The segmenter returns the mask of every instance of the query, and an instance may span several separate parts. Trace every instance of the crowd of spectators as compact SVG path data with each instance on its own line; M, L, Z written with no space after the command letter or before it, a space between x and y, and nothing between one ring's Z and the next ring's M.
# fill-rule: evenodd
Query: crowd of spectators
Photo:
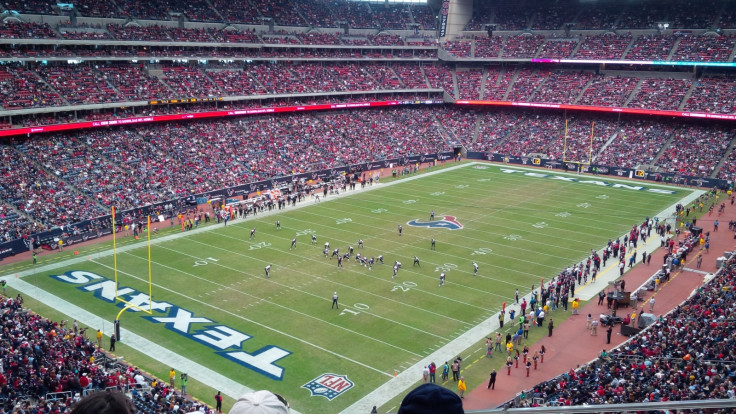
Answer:
M169 88L175 92L175 96L182 97L213 97L222 96L222 93L211 79L203 70L197 67L185 66L178 66L174 67L164 67L161 69L164 74L163 80Z
M541 35L519 35L515 36L509 36L505 38L504 46L502 56L504 58L531 58L535 57L538 49L545 41L545 37Z
M436 15L431 6L427 7L420 5L410 5L409 7L414 23L418 24L420 30L436 30Z
M458 39L444 42L443 49L452 55L458 58L466 58L471 56L472 40L468 39L458 38Z
M128 128L99 129L23 139L2 147L2 173L8 183L0 187L0 196L6 203L0 223L0 234L15 237L20 232L67 225L102 215L113 205L120 210L263 179L371 160L444 151L450 148L440 132L431 109L416 110L402 108L317 115L300 114L246 118L238 120L155 124ZM22 214L14 214L11 205Z
M509 133L516 128L517 124L522 121L523 115L522 111L500 110L494 110L490 109L479 113L478 122L478 132L475 141L465 140L465 146L470 151L475 151L486 152L495 148L500 148L502 143Z
M0 96L4 98L0 106L7 110L43 107L137 101L178 97L264 96L273 94L329 93L343 91L387 91L400 88L423 89L427 87L445 89L450 95L470 99L483 99L626 107L662 110L686 110L719 113L734 113L733 98L736 82L729 76L704 76L695 82L689 78L639 77L633 72L615 76L565 70L544 70L530 66L508 66L502 69L492 65L483 68L413 63L384 63L274 62L256 62L166 65L121 63L104 65L80 64L35 64L23 66L8 65L0 66ZM482 72L487 72L487 79L483 81Z
M736 334L732 327L735 306L733 291L736 286L736 266L731 264L712 280L699 288L692 296L668 314L661 317L646 330L635 336L623 345L606 353L594 361L536 386L529 391L520 405L526 406L538 401L535 405L560 405L571 406L712 399L733 399L736 395L733 379L735 370L733 341Z
M736 145L728 155L718 170L717 178L727 180L731 180L732 182L736 180Z
M57 30L62 38L73 40L108 40L112 39L112 35L101 25L81 24L74 25L62 23L58 25Z
M559 59L566 58L570 58L575 49L579 43L577 40L561 39L557 40L549 40L543 43L539 49L538 56L540 58Z
M19 294L15 299L4 297L0 300L0 325L4 331L0 359L4 368L0 376L0 408L5 412L32 412L65 413L87 393L102 390L113 390L130 393L138 412L170 412L175 413L192 412L213 413L212 409L205 404L192 400L164 382L144 374L136 368L107 356L87 334L94 335L75 321L71 324L66 321L55 322L34 313L23 306L23 297Z
M565 22L572 22L577 12L576 8L572 7L568 4L552 4L548 5L540 4L535 10L531 26L531 30L556 30L561 28Z
M114 2L107 0L75 0L74 5L77 12L83 16L90 17L112 18L120 15L119 9Z
M546 75L543 71L534 69L527 67L525 67L518 70L516 76L514 83L507 96L506 99L510 101L532 101L534 93L541 84L545 81Z
M117 40L138 41L171 41L171 38L168 33L169 28L164 26L156 25L149 25L145 26L135 25L129 25L125 26L114 24L108 24L107 29L113 38Z
M577 103L581 105L586 105L616 107L623 107L625 103L635 88L638 82L637 78L618 76L607 76L597 75L592 78Z
M29 108L61 105L65 103L60 97L58 93L50 89L35 73L20 66L0 66L0 97L2 97L1 106L5 109Z
M679 61L700 62L725 62L730 61L736 42L736 35L724 35L705 34L701 35L689 35L681 36L679 42L671 60Z
M427 77L430 87L444 89L450 96L455 97L455 91L456 91L453 73L448 66L441 65L435 66L425 66L423 67L426 78Z
M6 203L34 220L42 226L44 230L52 227L67 225L104 214L103 209L82 194L77 192L65 182L59 179L51 172L46 170L34 161L40 154L33 154L33 158L28 158L9 146L1 146L0 153L3 162L0 167L5 183L0 189L0 198Z
M129 209L160 200L155 193L149 193L146 189L146 182L137 181L134 169L122 170L108 158L92 150L88 144L100 135L116 135L102 132L91 132L78 137L58 135L29 140L16 147L29 159L33 159L47 170L54 172L57 177L66 182L95 202L108 207L114 205L121 209ZM117 134L116 138L123 140L127 137Z
M475 50L474 56L477 58L498 58L502 50L504 41L502 37L498 36L493 37L477 37L475 40Z
M474 6L473 13L470 20L466 24L464 28L465 31L480 31L484 30L486 25L491 23L493 11L490 7L490 3L480 3Z
M652 165L657 155L674 131L674 125L660 120L640 119L633 119L629 122L621 123L616 138L603 150L595 157L595 163L601 165L620 166L626 168L634 168L641 165Z
M596 3L598 4L587 4L581 5L579 13L574 23L576 29L586 30L595 29L609 29L614 27L614 23L616 22L621 11L621 6L617 4Z
M548 74L542 88L538 90L531 100L536 102L551 103L572 103L576 102L577 98L583 91L587 83L592 79L593 75L589 72L565 71L555 71Z
M681 104L692 84L692 79L654 78L645 78L640 81L639 86L634 95L628 103L627 107L665 110L677 110Z
M575 54L575 58L580 59L621 59L626 49L632 40L631 34L623 34L605 33L598 35L593 35L585 36Z
M288 45L296 45L300 44L298 37L294 34L283 34L265 34L261 36L263 42L267 44Z
M9 20L4 20L0 26L0 37L7 39L36 39L59 38L53 30L47 23L19 22L13 22Z
M403 87L407 89L427 89L427 80L422 70L422 67L414 64L396 64L391 66L391 67L403 84Z
M134 101L159 99L171 96L171 92L156 77L146 74L140 66L114 65L98 66L96 69L103 75L103 79L113 86L118 93L121 101Z
M63 65L57 65L53 66L39 66L35 72L52 88L59 93L70 105L93 104L111 102L118 100L117 93L105 80L103 76L92 67L87 65L71 65L67 66Z
M627 60L666 60L673 48L677 39L676 36L656 34L650 34L648 35L641 35L634 39L629 49L624 57Z
M378 46L404 46L404 41L401 36L384 33L374 35L369 35L367 36L371 43L372 44Z
M488 68L488 72L484 88L483 99L500 101L504 100L507 91L515 75L515 69L511 67L502 68L493 66Z
M527 156L530 154L547 154L554 142L562 140L564 136L564 118L558 114L552 114L544 112L530 112L522 115L522 119L517 122L516 126L506 137L504 141L493 147L489 148L489 151L510 156Z
M472 110L455 110L450 107L445 107L434 111L441 127L448 133L448 141L454 146L458 146L466 142L473 142L475 134L476 126L477 112Z
M86 65L68 66L57 65L55 66L40 66L37 71L41 77L50 87L59 92L64 99L71 105L90 104L95 104L108 102L119 100L117 93L106 81L102 75L91 67Z
M668 5L668 17L671 22L671 26L675 28L696 29L707 29L713 26L717 22L717 18L722 9L728 10L730 7L723 8L721 4L716 1L710 0L706 0L697 3L697 7L693 7L696 3L684 2L673 2Z
M403 5L374 3L369 3L368 6L372 14L372 21L382 29L406 29L407 25L410 21L410 12L407 6Z
M727 126L711 125L692 125L686 124L674 132L674 136L671 142L657 160L656 163L667 171L684 175L703 177L709 177L724 156L728 147L734 136L733 130Z
M619 19L615 24L616 28L633 29L652 29L656 28L656 23L663 21L664 16L668 16L673 6L662 3L647 2L634 7L624 7L619 10Z
M311 0L299 2L283 2L275 0L241 2L235 7L225 0L197 1L168 0L152 3L141 0L132 0L120 5L108 0L96 2L85 0L75 3L76 12L81 16L168 21L177 21L181 16L188 21L200 22L263 24L265 18L280 26L323 27L336 28L339 21L346 21L352 28L391 29L406 29L410 23L418 23L423 30L434 29L437 11L424 4L374 4L358 3L347 0ZM477 6L464 30L483 31L486 24L495 24L498 30L560 30L569 22L577 29L656 29L659 22L668 21L672 29L706 29L711 27L734 28L736 20L732 5L707 0L696 4L685 0L670 2L650 2L640 5L598 3L577 5L579 12L565 2L553 5L541 0L521 4L507 3ZM4 5L6 9L31 14L63 14L62 10L50 3L39 0L24 1L8 0Z
M736 81L726 77L702 77L696 81L693 89L684 106L684 110L693 111L710 112L714 113L729 114L736 112L736 106L734 100L734 96L736 96Z
M494 21L490 23L495 23L497 30L521 30L528 29L535 10L524 4L518 3L501 3L496 6L494 14Z
M267 94L267 90L246 71L237 69L231 69L216 70L214 69L206 71L207 76L212 79L216 86L220 90L226 95L234 96L243 95L263 95Z
M470 69L463 71L457 71L456 74L457 83L459 98L464 99L475 100L479 99L480 88L483 75L483 71L480 69Z
M59 56L174 57L204 58L209 57L245 58L249 57L358 58L377 53L383 58L415 57L425 55L431 57L436 56L436 50L392 50L386 55L382 49L367 51L363 49L351 50L350 46L404 47L409 46L437 46L437 39L424 39L420 43L409 37L382 31L378 34L358 35L344 35L313 30L307 33L282 30L272 31L249 29L238 29L233 26L222 28L179 28L160 23L151 25L110 23L105 26L62 22L54 29L47 24L29 23L4 23L0 28L0 33L9 38L93 40L111 40L192 43L212 43L211 47L179 45L175 48L162 45L152 46L147 45L103 48L81 45L48 46L31 44L5 45L0 48L0 56L15 57L55 57ZM440 46L453 56L464 58L472 57L493 59L504 58L568 58L589 59L663 60L669 57L677 61L730 61L736 45L736 35L696 34L644 34L634 37L630 34L577 34L573 37L559 37L557 33L545 35L535 34L459 37L445 42ZM265 45L257 48L218 48L214 42L254 44ZM299 45L320 46L344 46L339 49L298 49ZM290 45L294 48L269 48L268 45ZM411 14L407 7L400 14Z

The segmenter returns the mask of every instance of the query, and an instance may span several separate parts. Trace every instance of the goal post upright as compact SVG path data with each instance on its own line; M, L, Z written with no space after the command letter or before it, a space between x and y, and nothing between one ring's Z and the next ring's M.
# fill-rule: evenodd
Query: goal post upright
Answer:
M112 224L113 246L113 264L115 287L115 297L118 298L118 279L117 264L116 241L116 215L115 206L111 207Z
M152 271L151 248L151 219L149 214L146 221L148 260L147 266L148 274L147 282L148 286L148 296L147 294L148 303L147 307L132 303L119 295L119 283L117 267L116 241L115 232L115 210L113 206L112 212L113 216L113 248L115 283L115 301L123 303L123 307L116 316L113 322L114 329L117 340L120 340L120 319L124 312L130 309L134 309L147 314L152 315L153 308L152 301Z
M582 172L582 166L585 165L591 166L592 162L593 151L594 131L595 123L593 120L591 127L590 138L588 144L588 157L587 161L579 160L572 160L568 159L567 155L568 143L568 119L565 117L564 136L563 140L562 161L565 163L572 164L576 164L578 167L578 173Z

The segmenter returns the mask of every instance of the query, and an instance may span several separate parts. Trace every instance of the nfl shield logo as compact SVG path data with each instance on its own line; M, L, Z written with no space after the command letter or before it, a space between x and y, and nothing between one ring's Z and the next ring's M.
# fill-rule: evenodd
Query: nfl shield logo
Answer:
M312 396L322 396L331 401L335 398L354 386L354 383L345 375L339 375L330 373L326 373L303 385L302 388L305 388L309 390Z

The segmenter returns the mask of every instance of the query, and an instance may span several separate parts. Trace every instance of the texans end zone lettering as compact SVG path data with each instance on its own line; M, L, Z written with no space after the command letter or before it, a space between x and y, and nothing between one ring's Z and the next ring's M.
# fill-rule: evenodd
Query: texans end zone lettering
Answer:
M193 312L166 302L151 301L153 316L144 316L145 319L154 324L158 324L175 333L213 349L214 353L273 380L282 381L285 369L275 363L292 353L276 346L268 345L252 352L245 352L244 345L252 336L205 317L197 315ZM115 303L116 285L114 281L91 272L77 270L67 272L62 275L51 275L52 279L77 286L80 291L91 293L95 297L111 304ZM149 302L149 296L130 288L121 286L117 290L117 294L136 306L146 306ZM135 309L130 309L131 314L138 311ZM118 302L116 306L121 307L122 303Z
M439 220L427 221L420 221L417 219L406 222L410 226L418 227L439 228L444 228L450 230L455 230L462 229L463 225L453 216L443 216L443 218Z

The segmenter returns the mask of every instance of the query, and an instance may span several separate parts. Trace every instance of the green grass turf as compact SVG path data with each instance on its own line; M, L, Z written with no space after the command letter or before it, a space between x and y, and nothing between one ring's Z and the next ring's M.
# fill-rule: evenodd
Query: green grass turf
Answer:
M660 194L502 173L499 166L487 164L485 170L470 166L327 202L315 203L303 209L235 221L214 231L196 233L152 247L153 298L188 310L251 336L242 346L247 353L272 345L292 352L276 363L284 369L283 380L274 380L217 355L213 349L145 320L140 313L129 312L121 318L123 327L249 387L272 390L285 396L302 413L339 412L414 363L424 363L427 355L498 311L504 301L511 301L516 287L524 295L543 278L549 280L562 269L630 229L631 226L677 202L691 190L680 188L673 194ZM26 277L27 281L112 321L120 308L74 286L56 281L47 273ZM119 284L147 293L148 251L143 247L117 255ZM300 386L324 373L346 374L356 386L331 401L313 396ZM377 264L370 270L350 261L341 269L321 254L325 240L344 253L349 245L364 256L384 255L385 265ZM465 228L459 230L408 226L410 220L428 221L431 209L439 220L444 215L455 216ZM56 271L85 270L113 279L112 255ZM168 368L132 356L129 360L166 379ZM486 378L487 366L465 375L476 382ZM340 311L330 309L332 292L340 294ZM395 259L404 265L396 280L391 277ZM446 285L438 288L439 273L447 271ZM272 264L271 279L264 278L264 266ZM472 262L480 264L479 276L472 276ZM298 237L297 250L289 251L291 238ZM412 267L413 255L420 257L422 267ZM437 239L437 251L430 251L430 238ZM256 240L249 241L250 228L257 228ZM311 233L318 235L317 247L310 244ZM211 402L211 390L202 395L194 395ZM365 249L357 248L357 239L365 241ZM404 228L402 237L396 232L399 223ZM281 221L282 230L275 230L275 220ZM384 408L398 405L394 400Z

